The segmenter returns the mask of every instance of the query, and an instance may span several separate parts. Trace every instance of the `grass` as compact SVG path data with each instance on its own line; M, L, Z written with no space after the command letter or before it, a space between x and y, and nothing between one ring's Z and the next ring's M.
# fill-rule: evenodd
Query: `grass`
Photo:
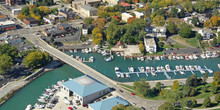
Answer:
M193 47L199 47L199 44L197 39L195 38L183 38L179 36L172 36L173 39L177 41L185 44Z
M24 41L28 44L32 44L29 40L25 39Z
M175 43L170 45L166 43L165 43L163 47L164 48L186 48L186 46L182 45L183 44Z
M77 41L64 41L61 43L66 44L77 44L81 42Z
M163 52L161 51L151 54L149 53L146 53L146 55L163 55Z

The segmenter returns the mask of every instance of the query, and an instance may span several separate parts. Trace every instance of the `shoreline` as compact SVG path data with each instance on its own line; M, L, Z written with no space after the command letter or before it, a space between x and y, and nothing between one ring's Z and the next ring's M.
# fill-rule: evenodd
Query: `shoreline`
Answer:
M22 89L22 88L26 86L37 78L44 74L45 73L53 70L63 65L65 63L61 62L57 63L59 64L53 65L53 63L51 63L56 60L53 60L50 64L46 65L46 66L39 69L37 69L39 70L31 74L33 75L37 74L37 75L27 80L24 80L27 78L21 79L20 79L17 81L13 81L8 83L0 88L0 91L5 91L2 89L7 89L7 87L9 88L11 87L9 87L11 83L12 84L22 83L21 85L11 88L6 94L1 97L0 98L0 107L6 102L13 96L14 96L15 93L18 93L16 92ZM44 70L39 73L37 72L41 69L44 68L42 69ZM31 77L31 75L27 76L30 77Z
M160 83L164 84L164 86L171 86L173 82L173 81L178 80L180 84L181 86L181 84L185 84L185 80L186 82L187 78L181 78L183 79L179 79L165 80L159 80L149 81L145 81L147 82L152 86L150 87L154 87L155 86L157 82L162 82ZM209 83L213 82L213 76L209 76L211 77L208 77L206 82ZM124 84L128 85L133 86L133 83L135 82L120 82L120 84Z

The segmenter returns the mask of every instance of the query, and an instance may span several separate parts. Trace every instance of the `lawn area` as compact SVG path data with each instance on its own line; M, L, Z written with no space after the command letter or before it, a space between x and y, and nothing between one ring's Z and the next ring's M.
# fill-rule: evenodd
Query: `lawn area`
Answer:
M175 43L170 45L166 43L165 43L163 47L164 48L186 48L186 46L182 45L183 44Z
M187 45L195 47L199 47L199 44L197 39L195 38L183 38L179 36L172 36L171 38L175 40L176 41L183 43Z
M151 54L149 53L146 53L146 55L163 55L163 52L161 51Z

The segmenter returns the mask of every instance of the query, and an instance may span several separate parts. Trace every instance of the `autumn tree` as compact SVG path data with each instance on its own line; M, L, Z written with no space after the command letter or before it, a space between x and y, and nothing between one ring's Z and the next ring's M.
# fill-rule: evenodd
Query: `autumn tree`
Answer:
M84 23L88 25L92 24L92 22L94 19L90 17L88 17L84 19Z
M130 25L136 18L134 15L133 17L129 17L127 21Z
M179 82L180 81L176 80L173 82L172 89L173 90L178 90L179 86Z
M92 24L96 27L102 29L105 25L105 18L97 18L97 19L92 21Z
M103 39L102 33L98 33L98 34L93 35L92 40L93 38L93 43L97 45L101 45L101 43Z
M145 48L143 44L144 43L140 41L139 45L139 49L141 53L144 53Z
M150 6L150 3L149 2L145 4L147 5L144 7L144 11L145 17L150 17L152 10Z
M159 15L158 15L153 18L153 22L152 23L157 26L163 26L165 24L165 20L163 16Z
M193 6L191 2L192 1L188 1L186 2L185 2L183 6L184 6L184 9L188 12L192 12L193 10Z
M50 9L46 6L40 6L38 7L43 17L44 16L45 16L49 14L50 13Z
M204 25L206 28L218 26L220 25L220 17L214 16L212 16L208 21L204 22Z

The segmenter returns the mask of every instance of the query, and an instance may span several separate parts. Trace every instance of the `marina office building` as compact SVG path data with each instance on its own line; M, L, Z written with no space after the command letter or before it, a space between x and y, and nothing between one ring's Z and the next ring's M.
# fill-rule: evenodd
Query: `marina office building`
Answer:
M67 95L68 97L72 97L74 102L80 102L81 105L89 104L90 103L104 95L110 92L110 88L107 86L96 80L90 76L86 75L79 77L62 83L62 86L61 91Z

